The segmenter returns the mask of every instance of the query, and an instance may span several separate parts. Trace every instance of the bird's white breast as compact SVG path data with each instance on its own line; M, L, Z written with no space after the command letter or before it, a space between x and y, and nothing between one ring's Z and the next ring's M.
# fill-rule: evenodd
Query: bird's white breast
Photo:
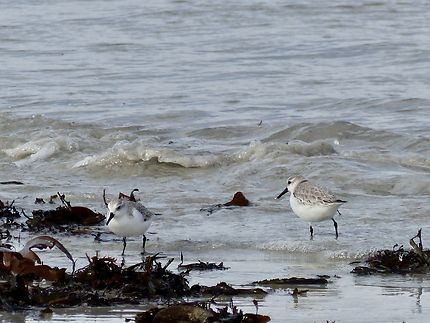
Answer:
M132 213L132 215L114 216L110 222L108 226L111 231L119 236L126 237L142 235L147 231L152 221L152 217L146 218L146 222L144 217L137 211Z
M304 220L308 222L318 222L326 220L333 218L339 205L340 204L321 204L317 203L313 204L304 204L299 201L292 193L290 196L290 205L294 213L298 216Z

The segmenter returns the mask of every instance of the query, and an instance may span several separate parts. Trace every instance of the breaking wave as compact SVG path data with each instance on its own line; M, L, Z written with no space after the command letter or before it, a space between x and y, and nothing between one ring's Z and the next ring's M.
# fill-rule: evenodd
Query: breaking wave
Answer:
M61 137L54 139L43 139L32 141L17 145L15 148L3 149L3 152L10 157L16 160L15 163L18 166L24 166L46 160L54 156L63 152L67 153L78 149L78 144L72 141L65 137Z
M6 163L12 162L19 167L35 166L54 161L71 169L82 168L106 168L117 167L121 168L138 167L144 164L156 165L161 164L168 167L199 168L210 168L256 161L261 161L273 163L286 163L285 156L307 157L337 155L344 160L353 160L362 163L399 165L406 168L428 171L430 163L426 153L430 147L428 139L421 136L412 136L374 129L343 121L312 123L302 123L276 128L231 127L205 128L188 132L184 138L168 129L149 129L144 126L105 128L99 125L58 121L41 116L18 118L10 114L0 114L0 153L2 158L7 157Z
M166 148L148 148L146 144L140 143L118 143L113 147L102 153L95 155L88 156L80 160L73 165L74 168L80 167L103 166L120 166L124 164L144 162L151 162L167 164L179 166L187 168L204 167L208 167L213 166L222 162L222 156L204 155L188 155L182 154L172 149Z
M216 153L201 152L197 151L177 150L168 147L158 148L148 147L147 143L138 140L133 142L119 142L112 147L101 153L85 157L74 164L73 167L114 166L131 163L150 162L160 163L189 168L203 168L214 167L236 163L275 157L281 154L296 154L304 156L310 156L334 154L336 152L333 146L325 142L304 143L298 141L286 144L282 143L264 143L259 141L253 142L244 148L236 152Z

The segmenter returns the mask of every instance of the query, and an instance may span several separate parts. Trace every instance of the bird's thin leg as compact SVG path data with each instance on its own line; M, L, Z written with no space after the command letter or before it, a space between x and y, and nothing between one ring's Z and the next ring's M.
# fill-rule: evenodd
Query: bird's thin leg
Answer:
M141 254L145 254L145 248L147 239L145 235L143 235L142 248L142 250Z
M313 238L313 228L311 224L309 229L310 231L310 237L312 241Z
M335 229L336 239L338 238L338 225L336 221L332 218L332 220L334 224Z
M126 245L126 237L123 237L123 247L122 254L120 255L124 256Z

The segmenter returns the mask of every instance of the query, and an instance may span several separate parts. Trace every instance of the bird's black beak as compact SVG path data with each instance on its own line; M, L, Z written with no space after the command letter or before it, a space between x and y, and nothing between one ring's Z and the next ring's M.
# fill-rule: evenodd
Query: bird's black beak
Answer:
M111 212L110 214L107 222L106 225L110 224L109 223L113 218L114 217L114 213Z
M278 199L282 197L282 196L288 192L288 187L287 187L275 198Z

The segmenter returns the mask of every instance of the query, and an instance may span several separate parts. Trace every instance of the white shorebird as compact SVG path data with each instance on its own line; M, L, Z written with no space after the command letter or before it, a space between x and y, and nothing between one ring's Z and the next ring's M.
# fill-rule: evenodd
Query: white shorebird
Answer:
M126 246L126 238L133 236L143 235L143 243L142 247L143 249L142 253L146 252L145 251L146 238L145 234L151 224L154 214L140 203L136 201L133 193L138 190L134 189L129 196L120 193L118 198L107 203L105 197L105 192L103 196L105 203L108 209L107 220L106 224L112 232L119 236L123 237L123 245L122 256L124 254Z
M313 230L312 223L332 219L335 228L336 238L338 238L338 227L337 222L333 219L337 211L340 215L338 208L346 202L337 198L334 194L322 188L311 183L303 177L298 175L289 177L287 183L287 187L275 198L278 199L288 192L290 192L290 205L294 213L299 217L308 222L309 221L311 238L313 237Z

